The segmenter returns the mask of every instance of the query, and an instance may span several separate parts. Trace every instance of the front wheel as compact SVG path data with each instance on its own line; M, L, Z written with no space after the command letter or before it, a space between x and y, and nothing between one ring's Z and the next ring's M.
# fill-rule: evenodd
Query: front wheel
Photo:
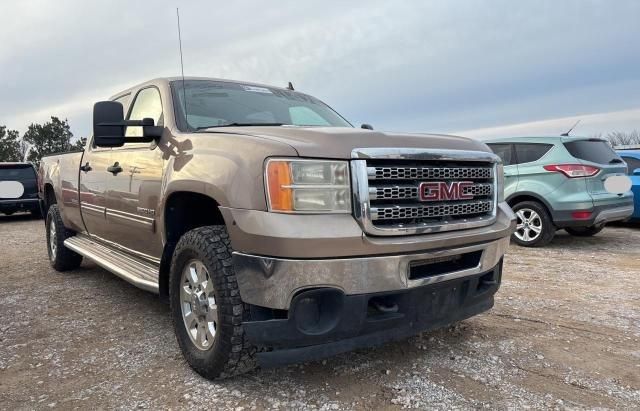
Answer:
M537 247L546 245L553 239L556 230L546 209L539 203L531 201L525 201L516 204L513 209L517 219L517 225L515 233L512 236L513 241L522 246L529 247Z
M597 226L593 226L585 227L568 227L564 229L573 236L583 237L587 237L595 235L599 233L604 227L604 225Z
M256 367L254 355L257 350L248 343L243 331L242 322L249 319L249 309L241 300L231 258L232 251L227 231L224 226L208 226L189 231L179 241L174 252L170 272L170 305L174 328L179 345L186 360L193 369L205 378L211 379L228 377L246 372Z

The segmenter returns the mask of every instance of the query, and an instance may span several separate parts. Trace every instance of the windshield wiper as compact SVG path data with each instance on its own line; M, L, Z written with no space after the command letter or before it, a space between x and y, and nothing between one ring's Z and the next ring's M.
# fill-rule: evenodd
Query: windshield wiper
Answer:
M233 122L235 123L231 123L219 125L214 125L198 127L196 129L197 131L210 128L231 127L236 127L259 126L282 126L285 124L281 123L241 123Z

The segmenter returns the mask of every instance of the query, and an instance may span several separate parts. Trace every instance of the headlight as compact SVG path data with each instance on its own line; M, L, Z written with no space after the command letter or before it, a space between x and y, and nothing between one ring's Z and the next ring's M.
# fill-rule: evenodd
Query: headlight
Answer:
M342 161L281 159L269 159L266 164L265 177L267 195L269 211L291 213L351 213L351 194L348 162Z
M504 201L504 178L503 163L502 165L501 163L496 165L496 182L497 198L497 202L499 203Z

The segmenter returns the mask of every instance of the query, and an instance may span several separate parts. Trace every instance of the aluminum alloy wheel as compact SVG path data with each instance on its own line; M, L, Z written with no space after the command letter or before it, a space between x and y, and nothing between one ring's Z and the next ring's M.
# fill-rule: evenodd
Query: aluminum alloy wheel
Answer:
M218 315L213 286L213 282L204 264L198 260L190 260L185 266L181 275L180 290L180 300L184 325L192 341L199 350L208 350L213 346L218 324Z
M51 256L51 260L54 261L56 257L57 245L57 234L54 221L50 221L49 230L49 244Z
M517 238L524 242L530 242L535 240L542 234L542 220L536 211L528 208L523 208L516 211L517 223L515 234Z

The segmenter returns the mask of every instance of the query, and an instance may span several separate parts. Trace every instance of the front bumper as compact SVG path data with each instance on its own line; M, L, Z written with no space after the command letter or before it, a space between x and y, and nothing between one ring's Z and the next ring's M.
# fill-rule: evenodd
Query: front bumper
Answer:
M482 273L494 267L502 257L509 244L509 236L485 243L407 254L350 258L324 259L288 259L258 256L234 252L233 261L241 296L245 303L276 309L289 309L293 297L302 290L313 288L326 287L337 289L347 295L382 292L409 289ZM461 261L447 265L444 261L459 257ZM414 268L417 263L423 263L422 268Z
M324 288L305 291L295 296L286 319L258 319L252 314L252 320L244 323L243 327L249 342L263 349L257 355L260 365L264 367L284 365L290 363L314 360L365 347L375 346L391 340L405 338L431 329L438 328L460 321L490 309L493 305L493 296L500 286L502 269L502 259L490 269L476 274L400 291L347 295L339 291Z

